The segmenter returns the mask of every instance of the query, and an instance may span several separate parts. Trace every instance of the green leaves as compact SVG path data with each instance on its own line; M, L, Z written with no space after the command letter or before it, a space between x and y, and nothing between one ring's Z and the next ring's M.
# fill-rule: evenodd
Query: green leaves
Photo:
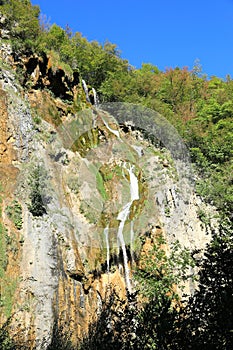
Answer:
M1 7L1 11L6 15L7 19L7 27L10 31L11 37L12 42L14 47L19 49L21 43L21 51L35 48L36 40L39 34L40 28L39 23L39 19L40 10L38 6L32 6L30 1L18 0L8 0L10 1L5 1Z
M6 211L6 212L8 216L14 224L17 229L20 230L22 227L23 222L22 215L22 207L20 203L15 200L14 200L11 205L7 206Z
M150 300L155 300L159 309L164 298L171 302L173 299L178 300L178 296L176 292L176 287L182 288L182 283L186 280L191 277L188 272L190 267L194 267L194 262L192 259L188 250L182 248L178 241L174 242L169 249L163 235L159 235L154 238L149 250L142 252L139 266L135 273L134 277L138 282L140 293Z
M29 206L29 210L32 214L34 216L38 217L42 216L47 213L46 212L46 201L48 201L45 194L46 186L46 178L47 176L42 166L37 165L33 170L31 176L29 180L30 191L30 198L31 202Z

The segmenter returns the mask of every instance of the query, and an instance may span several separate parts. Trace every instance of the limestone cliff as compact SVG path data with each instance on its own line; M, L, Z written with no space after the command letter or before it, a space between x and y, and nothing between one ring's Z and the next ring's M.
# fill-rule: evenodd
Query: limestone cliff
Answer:
M172 152L146 137L142 126L135 125L131 110L128 114L123 108L124 120L113 118L108 109L94 108L86 100L86 95L78 76L68 77L63 69L55 66L52 57L29 57L16 64L10 60L10 53L5 50L0 72L0 175L2 203L1 230L1 319L2 324L11 316L10 331L19 342L29 344L31 349L46 349L51 340L54 323L58 323L69 330L74 342L79 342L87 331L89 325L98 315L109 289L114 288L121 298L126 298L126 289L135 289L132 270L144 244L150 244L150 237L161 231L170 243L177 238L186 248L203 250L210 237L208 229L197 215L204 205L194 192L191 181L186 182L179 169L189 165L173 159ZM185 290L191 293L195 286L190 281ZM17 72L21 65L21 77ZM142 244L141 237L146 237Z

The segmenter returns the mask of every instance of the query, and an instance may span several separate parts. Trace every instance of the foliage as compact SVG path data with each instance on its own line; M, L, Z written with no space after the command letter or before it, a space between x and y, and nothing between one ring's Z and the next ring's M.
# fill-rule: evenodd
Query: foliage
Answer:
M39 165L34 168L32 172L29 180L30 192L30 198L31 202L29 206L29 210L32 214L34 216L38 217L42 216L47 213L46 212L46 203L48 202L48 198L45 193L46 187L46 180L47 176L42 166Z
M181 282L193 277L188 275L188 271L190 267L194 267L194 262L188 250L187 249L183 249L178 241L174 242L169 248L170 252L165 252L168 249L166 241L163 236L160 234L152 239L152 247L146 252L142 252L140 260L140 264L134 276L138 283L142 295L150 300L156 300L156 304L160 308L165 297L171 302L180 299L175 291L178 285L178 287L182 288Z
M5 323L1 325L0 330L0 350L30 350L28 349L32 347L28 344L24 344L16 342L14 338L11 336L9 331L11 322L12 321L12 317L13 316L9 317Z
M153 239L153 245L150 250L142 253L139 267L135 273L135 277L138 283L140 294L145 298L142 304L142 308L138 315L139 322L138 333L138 349L167 349L170 341L170 335L173 331L175 318L178 317L178 310L181 304L180 298L177 293L177 288L182 289L183 283L194 276L190 276L190 268L194 267L194 262L188 250L182 248L178 241L175 242L171 245L170 252L167 252L166 239L160 234Z
M232 316L231 309L233 284L231 267L232 263L233 164L232 160L233 128L233 81L229 76L224 80L217 77L207 78L202 72L198 62L192 70L177 67L163 72L151 64L144 64L138 69L131 67L128 61L122 59L116 45L108 42L103 45L95 41L90 42L79 33L72 33L69 28L64 29L55 24L39 27L39 7L31 5L30 0L5 0L0 2L0 10L6 17L6 27L9 31L16 60L21 53L46 53L51 59L55 68L60 67L70 76L77 72L80 81L74 103L79 106L82 104L81 79L85 79L90 90L93 86L98 92L102 102L129 102L141 104L158 112L168 119L177 129L190 149L191 155L196 167L198 177L196 189L199 195L211 204L215 205L222 221L221 232L215 236L206 253L200 274L200 288L190 300L186 308L178 312L170 305L177 297L174 287L182 280L185 264L190 262L187 252L182 252L177 244L168 256L163 248L164 242L160 236L155 242L152 250L142 258L141 265L135 276L138 280L147 301L143 306L140 313L135 308L131 309L122 305L122 314L117 315L113 328L109 327L109 316L113 317L113 302L116 297L107 301L99 320L90 331L89 338L84 341L85 347L102 349L108 343L108 349L140 348L179 349L227 349L232 347ZM33 170L29 181L31 202L28 208L34 216L41 216L45 214L48 199L45 194L46 184L46 176L40 166ZM0 272L2 277L7 263L5 251L6 245L6 231L1 222L0 227ZM16 227L20 228L22 224L20 220L20 208L16 208L18 219L14 218L14 206L8 209L9 214L16 223ZM131 323L135 316L139 323L136 340L132 341ZM103 185L102 177L97 174L97 183L99 191L104 199L106 195ZM199 216L206 224L208 219L203 212L199 212ZM60 123L60 117L55 116L56 125ZM125 334L124 341L120 335Z
M1 310L8 319L11 316L13 300L13 296L15 292L17 280L14 278L9 279L9 277L7 274L8 258L9 238L8 232L2 222L2 211L0 206L0 290L1 290L0 297L0 306ZM6 329L3 327L0 331L0 339L6 335ZM3 349L8 349L8 340L7 336L3 343L5 348ZM2 204L2 198L0 195L0 205ZM0 183L0 192L2 192L2 187Z
M165 294L160 293L159 302L156 294L158 289L150 283L146 286L144 279L150 279L150 274L141 280L144 284L141 290L146 290L144 294L150 297L143 304L137 302L136 295L129 295L128 302L121 300L114 291L103 304L102 311L97 321L90 326L88 334L81 345L79 350L86 349L93 350L97 348L101 350L110 349L130 349L134 350L145 349L173 350L224 349L231 349L233 344L232 326L233 322L233 314L231 306L233 301L232 285L233 277L232 261L233 257L232 250L232 239L229 234L225 235L226 226L209 246L205 254L205 259L201 264L199 288L186 302L186 307L181 304L171 308L171 298ZM148 267L151 273L157 276L156 272L154 273L152 268ZM161 254L162 262L164 259L163 253ZM152 292L153 288L155 292L155 297ZM158 277L152 277L156 281Z
M155 240L154 245L151 251L146 253L142 258L139 269L136 273L139 291L133 294L128 294L128 301L120 299L113 289L110 295L103 304L102 311L97 321L90 326L88 334L81 345L80 350L85 349L93 350L98 349L102 350L109 349L130 349L134 350L145 349L168 349L169 344L175 333L175 325L179 316L178 311L174 306L178 301L178 296L175 290L175 284L179 283L188 277L186 271L192 262L192 259L187 251L182 250L178 242L174 243L170 256L167 256L165 250L160 248L166 243L163 237L160 234Z
M123 71L127 72L129 66L128 61L120 59L118 51L115 44L107 42L103 45L100 45L97 41L88 42L86 38L82 37L81 33L77 32L73 34L69 31L63 29L55 24L54 24L46 31L42 32L38 40L39 40L38 49L49 53L54 52L59 55L60 59L61 65L65 63L73 72L79 72L82 78L86 80L89 85L98 88L109 75L114 74L118 71Z
M136 350L135 343L136 340L135 335L136 320L135 295L132 299L130 305L125 302L124 300L120 299L115 290L111 290L109 295L103 303L102 310L96 322L90 325L88 333L80 345L79 350L87 350L85 349L94 350L119 350L117 349L126 350Z
M191 349L196 350L201 348L205 350L212 349L231 349L233 345L233 335L232 331L233 319L232 305L233 299L233 293L232 289L233 283L233 253L233 242L229 231L230 227L225 223L221 228L220 235L217 235L206 251L204 260L201 264L199 288L190 299L177 325L178 332L174 335L171 345L171 349Z
M30 51L35 48L36 40L40 31L39 20L39 16L40 10L38 6L32 6L30 0L5 0L1 5L0 9L3 14L6 15L7 21L7 27L10 31L14 51Z
M59 328L57 321L54 322L52 338L50 345L47 348L47 350L59 350L57 349L66 350L75 350L75 348L70 339L71 337L71 335L64 332L61 326Z
M15 200L14 200L10 206L7 206L6 211L7 214L14 224L16 228L20 230L22 227L23 222L22 217L22 207L20 203Z
M40 26L39 17L40 10L38 6L32 6L29 0L9 0L0 4L2 12L6 15L7 21L7 28L9 28L11 40L13 44L13 51L18 54L19 53L31 52L42 53L44 52L54 56L58 55L57 62L59 62L58 66L66 66L66 71L72 72L79 72L83 79L92 86L98 88L107 77L115 74L119 71L127 72L129 68L128 61L121 59L116 45L107 41L102 45L95 41L90 42L78 32L73 34L69 28L64 29L54 23L52 26Z
M0 328L0 350L17 350L16 346L14 345L13 341L10 337L8 330L9 325L10 321L10 317L8 320L8 321L3 324Z
M2 308L2 310L6 317L8 318L10 317L12 313L13 301L14 294L17 286L17 282L18 282L16 278L11 278L9 281L9 277L5 272L1 280L1 287L2 293L0 302L1 304L0 305Z
M207 80L205 76L196 73L196 70L190 71L186 69L175 68L174 70L170 69L165 72L161 72L150 70L149 74L144 72L145 67L143 67L135 72L129 72L127 77L120 77L116 76L106 85L106 89L104 89L106 82L101 87L103 95L110 99L115 100L121 99L127 102L136 102L141 103L159 112L167 118L178 130L187 144L190 148L193 160L197 166L196 169L201 178L198 181L198 191L202 197L206 198L211 204L215 204L220 212L224 212L228 217L232 212L232 193L233 189L232 174L232 153L233 133L232 110L232 88L233 82L229 78L226 82L215 77ZM143 85L138 78L141 73ZM113 90L115 95L110 95Z

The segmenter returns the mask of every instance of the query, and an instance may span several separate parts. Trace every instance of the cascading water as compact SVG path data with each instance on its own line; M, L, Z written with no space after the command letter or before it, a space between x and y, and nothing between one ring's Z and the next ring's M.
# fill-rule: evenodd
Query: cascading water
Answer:
M134 166L131 166L129 170L127 169L129 173L130 179L130 188L131 198L131 202L132 202L139 199L139 191L138 180L136 176L133 172Z
M123 209L118 215L117 220L121 221L120 222L117 235L118 241L120 242L122 250L125 274L126 287L130 293L131 291L131 285L130 281L129 272L128 261L126 248L123 233L124 225L127 218L129 214L130 210L131 202L130 202L126 204Z
M124 163L124 168L128 171L130 179L130 202L128 202L118 214L117 218L120 222L117 235L117 239L122 248L124 268L125 275L126 287L129 293L131 293L130 273L128 264L128 260L126 247L123 232L126 221L129 215L131 206L134 200L139 200L139 195L138 180L133 171L134 166L130 165L129 170ZM107 226L104 230L104 234L105 238L107 253L107 269L108 275L110 268L110 258L109 235L109 227ZM109 126L107 121L102 117L103 122L107 129L113 134L121 141L120 134L118 130L113 129ZM130 242L131 256L132 254L132 248L134 236L133 226L133 222L131 222L130 237ZM90 102L89 92L85 80L82 80L82 84L85 92L87 101ZM95 89L92 88L94 99L94 105L98 108L99 103L97 94Z
M89 95L89 91L86 83L84 79L82 79L82 84L86 97L87 102L91 103L90 97ZM99 105L99 101L97 93L95 89L96 88L92 88L93 95L94 101L94 105L97 109Z
M87 102L91 103L89 95L89 93L87 85L84 79L82 79L82 83L83 87L86 97Z
M102 119L104 123L104 124L109 131L113 134L119 139L120 139L120 134L118 130L115 130L110 127L105 119L102 117Z
M119 227L117 237L122 249L124 266L125 274L126 287L128 290L130 294L131 292L130 273L128 265L128 261L126 247L123 232L124 226L127 219L129 215L131 206L134 200L138 200L139 198L139 193L138 180L136 176L133 172L134 167L132 165L128 170L124 164L124 168L128 171L130 178L130 202L129 202L124 206L122 210L118 215L117 220L121 221ZM133 228L131 225L131 238L133 235Z
M99 105L99 99L96 91L95 88L92 88L93 95L94 99L94 105L97 109Z
M139 191L138 180L134 173L133 172L133 167L132 167L127 171L129 171L130 179L130 188L131 200L131 204L132 204L134 200L138 200L139 198ZM134 236L133 221L131 221L130 230L130 243L131 257L133 257L133 246Z

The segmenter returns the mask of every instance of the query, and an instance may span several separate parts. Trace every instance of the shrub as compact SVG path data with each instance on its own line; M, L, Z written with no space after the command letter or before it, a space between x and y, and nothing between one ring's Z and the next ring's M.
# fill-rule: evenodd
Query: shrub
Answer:
M7 205L6 212L8 216L14 224L17 229L20 230L22 227L23 222L22 217L22 207L20 203L16 201L14 201L13 200L12 205L8 206Z
M45 194L46 175L42 167L42 166L37 165L33 170L30 177L29 181L29 185L31 190L30 194L30 198L31 202L29 206L29 210L32 214L33 216L38 217L42 216L47 213L46 212L46 207L45 205L47 201Z

